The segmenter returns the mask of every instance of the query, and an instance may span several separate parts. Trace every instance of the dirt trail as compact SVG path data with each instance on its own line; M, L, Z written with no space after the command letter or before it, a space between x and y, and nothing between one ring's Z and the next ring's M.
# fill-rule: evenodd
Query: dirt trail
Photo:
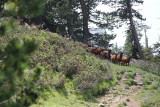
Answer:
M140 107L140 105L141 101L136 99L134 99L134 95L135 96L141 92L143 87L143 83L141 73L137 72L135 78L134 76L134 81L136 81L138 85L127 86L125 82L125 75L129 72L125 72L122 76L120 80L119 79L119 84L115 87L111 89L110 90L106 95L101 97L98 102L100 102L98 103L106 106L104 107L117 107L118 105L124 103L122 104L126 106L124 107Z

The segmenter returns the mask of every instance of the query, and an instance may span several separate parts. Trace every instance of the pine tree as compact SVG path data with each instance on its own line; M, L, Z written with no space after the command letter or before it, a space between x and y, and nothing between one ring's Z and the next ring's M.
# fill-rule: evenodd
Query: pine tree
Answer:
M137 32L135 26L135 24L133 18L136 18L140 20L145 20L140 13L136 10L131 7L135 4L142 4L143 2L143 0L111 0L106 2L110 2L111 4L115 4L116 11L110 13L114 16L116 16L121 19L120 23L124 23L124 21L127 25L129 21L129 26L131 27L132 35L134 39L135 43L136 46L135 46L138 50L139 55L141 59L144 59L144 57L141 46L140 45Z
M107 34L106 32L103 34L94 34L93 38L91 40L95 42L94 44L98 46L104 47L106 49L110 48L113 44L109 44L111 43L109 42L115 38L115 35L111 34L113 35L109 34Z
M97 1L89 0L49 0L51 1L47 2L44 15L45 22L48 28L52 31L59 33L63 36L72 38L72 39L80 41L85 43L89 42L92 37L92 36L89 31L89 27L88 25L89 23L93 23L100 27L105 28L111 27L111 23L105 22L102 16L102 15L106 13L99 11L95 10L96 6L100 5L98 4L103 0L95 0Z
M73 0L50 0L50 1L46 3L45 10L44 14L43 15L45 24L46 22L47 29L48 27L50 31L56 32L62 35L63 36L77 40L81 40L82 38L79 37L83 35L79 33L83 32L82 31L81 29L82 25L82 20L80 16L80 14L77 10L79 7L77 3L77 1Z
M117 43L113 45L112 46L112 53L118 53L119 49Z

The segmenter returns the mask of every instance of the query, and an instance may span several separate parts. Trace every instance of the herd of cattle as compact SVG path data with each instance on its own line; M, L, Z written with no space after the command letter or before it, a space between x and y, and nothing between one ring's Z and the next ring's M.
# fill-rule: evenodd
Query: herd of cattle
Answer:
M118 63L120 65L124 65L129 66L130 61L132 57L132 55L128 56L123 56L123 52L115 53L111 53L112 50L110 49L106 50L102 48L98 47L96 47L89 45L81 44L82 47L87 48L85 47L89 48L89 49L92 54L99 55L100 57L101 58L109 60L114 63Z
M113 50L109 49L106 51L105 49L98 47L90 46L92 45L81 44L82 47L87 48L85 47L89 48L90 52L93 54L98 55L102 58L107 59L113 62L114 63L118 63L119 65L123 65L122 64L127 66L128 65L129 67L129 63L132 57L132 55L128 56L129 57L123 56L123 52L115 53L111 53L111 51ZM19 19L20 25L24 25L28 27L28 28L42 30L43 28L43 24L39 25L32 24L30 25L27 24L24 19Z

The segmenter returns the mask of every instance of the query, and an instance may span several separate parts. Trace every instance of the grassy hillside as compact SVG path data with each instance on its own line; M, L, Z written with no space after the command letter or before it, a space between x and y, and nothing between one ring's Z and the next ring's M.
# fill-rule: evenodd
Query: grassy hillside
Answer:
M39 86L42 91L42 97L43 97L47 89L47 93L50 93L51 89L49 88L54 87L56 87L56 92L57 92L61 95L66 97L70 94L80 99L90 100L94 100L94 96L104 93L106 89L112 85L114 85L113 76L112 72L109 69L109 65L94 57L89 53L88 54L87 49L83 49L80 45L80 43L70 40L63 38L57 34L51 33L47 31L41 31L29 29L25 26L21 26L18 30L1 38L0 37L1 47L5 47L9 41L13 38L21 39L24 37L31 38L35 40L35 41L39 43L39 47L37 51L34 53L30 59L30 67L28 71L27 72L27 78L29 78L33 68L37 65L42 66L43 70L40 81L39 82ZM58 96L56 97L54 98L58 98Z
M39 49L34 53L30 59L30 68L26 71L27 73L26 77L29 78L33 68L37 65L43 67L43 71L38 85L41 92L38 94L40 95L37 103L32 105L34 107L38 106L69 107L82 107L87 106L96 107L99 103L103 103L108 106L112 106L112 102L105 100L107 103L102 102L100 98L104 98L105 94L109 100L108 95L114 96L114 98L124 95L126 99L125 93L130 91L139 90L139 93L134 96L134 99L138 98L141 102L143 107L145 107L146 101L150 101L149 105L156 105L159 100L157 100L160 95L158 84L159 76L153 75L150 71L149 73L143 70L139 67L134 66L130 67L126 66L121 66L113 64L106 60L103 60L96 56L91 54L87 48L82 48L81 43L72 41L62 37L56 34L46 31L33 30L29 29L24 26L19 26L18 30L7 36L0 38L1 47L5 47L9 40L13 38L22 39L20 38L26 37L34 39L35 41L39 43ZM151 97L147 99L143 99L145 95L151 95L148 93L153 93ZM143 82L143 85L141 87L139 84L138 78L141 78L140 82ZM153 96L155 99L154 101L150 100ZM119 106L123 106L123 104L116 104Z

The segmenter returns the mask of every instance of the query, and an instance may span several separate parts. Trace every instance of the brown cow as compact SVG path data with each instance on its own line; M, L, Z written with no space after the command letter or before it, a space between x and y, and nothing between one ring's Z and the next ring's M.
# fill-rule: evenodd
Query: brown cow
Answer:
M96 47L90 47L89 50L90 48L90 52L94 54L94 51L98 48Z
M120 52L117 56L116 63L117 61L120 66L122 60L123 52Z
M111 60L111 51L113 50L109 49L108 49L107 53L108 51L107 55L107 59L110 60Z
M34 24L30 24L32 25L29 25L31 29L38 29L38 27Z
M106 51L104 51L100 53L100 57L105 58L109 57L108 56L108 52Z
M106 51L102 51L100 54L101 57L106 58L109 60L110 60L111 56L111 54L110 56L111 50L109 49Z
M41 25L37 25L38 30L42 30L44 25L45 24L39 24Z
M18 19L20 23L20 25L24 25L25 23L24 19Z
M84 48L88 48L93 46L89 44L80 43L80 47L81 46Z
M118 54L116 53L114 54L112 54L111 57L111 61L114 63L116 63L117 57Z
M98 49L95 49L93 53L96 55L101 55L99 54L105 50L101 48L96 48Z
M128 65L129 66L130 61L132 57L132 55L131 55L127 57L123 56L122 59L122 63L127 66Z
M80 43L80 46L84 48L88 47L85 45L87 44L82 43Z

